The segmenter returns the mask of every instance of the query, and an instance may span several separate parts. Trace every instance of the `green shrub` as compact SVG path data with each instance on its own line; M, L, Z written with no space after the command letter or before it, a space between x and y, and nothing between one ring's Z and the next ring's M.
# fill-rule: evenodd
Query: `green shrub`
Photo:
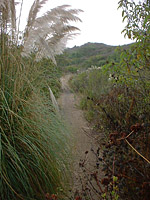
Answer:
M92 122L96 131L99 133L99 142L102 150L103 148L102 157L96 164L103 166L103 170L110 183L113 175L117 176L119 181L118 185L119 191L119 196L123 199L127 197L132 199L136 196L137 199L141 199L139 194L142 194L146 200L148 199L149 193L146 188L149 188L149 166L150 162L149 129L150 120L149 112L150 114L149 100L150 88L147 79L149 72L146 68L141 72L135 72L133 66L130 74L127 69L119 67L123 62L121 59L121 63L115 64L117 65L111 63L102 67L102 69L98 71L97 69L91 70L84 72L84 77L81 73L72 80L73 88L78 88L74 91L80 91L82 98L81 102L82 108L86 110L85 114L87 119ZM131 50L136 47L132 47L126 53L121 56L129 55ZM113 77L109 78L108 73L113 74ZM113 165L114 171L109 170ZM105 135L104 140L101 134Z
M67 73L68 72L73 73L77 73L78 67L76 66L72 66L74 65L65 67L64 71Z

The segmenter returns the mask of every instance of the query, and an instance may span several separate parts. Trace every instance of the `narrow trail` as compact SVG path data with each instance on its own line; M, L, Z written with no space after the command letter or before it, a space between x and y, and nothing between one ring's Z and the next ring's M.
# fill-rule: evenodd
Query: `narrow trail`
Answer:
M60 107L62 115L70 129L73 135L72 144L73 142L73 150L72 148L73 156L73 181L74 183L72 187L73 193L80 194L81 196L81 191L85 185L86 188L87 182L86 184L87 180L86 174L83 170L82 167L79 167L79 163L82 163L86 156L86 165L89 171L93 171L96 157L95 156L91 150L96 148L96 141L91 137L91 130L88 124L83 115L83 111L80 110L77 105L79 104L79 99L76 95L72 93L68 85L68 82L71 76L70 74L66 75L61 78L62 90L63 91L58 101L58 103ZM94 198L94 200L98 199Z

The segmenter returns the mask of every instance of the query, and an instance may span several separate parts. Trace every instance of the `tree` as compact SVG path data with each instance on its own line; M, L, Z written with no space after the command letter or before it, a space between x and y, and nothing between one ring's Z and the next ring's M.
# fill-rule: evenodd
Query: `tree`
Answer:
M136 42L133 53L136 57L136 59L140 65L138 64L139 67L144 66L142 67L149 68L150 60L150 13L150 0L144 0L138 3L132 0L133 1L127 0L123 0L119 1L119 8L122 8L122 13L123 21L127 20L127 24L125 28L122 32L126 34L124 35L131 39L136 40Z

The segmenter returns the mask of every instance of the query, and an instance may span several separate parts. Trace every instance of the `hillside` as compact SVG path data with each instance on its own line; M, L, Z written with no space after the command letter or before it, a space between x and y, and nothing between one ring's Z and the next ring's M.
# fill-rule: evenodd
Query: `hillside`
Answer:
M111 60L117 61L119 59L119 55L120 55L119 51L116 51L117 48L121 48L125 49L129 47L129 45L119 46L112 46L101 43L87 43L81 46L74 46L76 47L66 49L64 53L63 54L58 56L57 59L58 66L60 66L66 69L69 69L67 68L74 70L81 68L87 68L91 67L91 65L101 66L105 64L107 62Z

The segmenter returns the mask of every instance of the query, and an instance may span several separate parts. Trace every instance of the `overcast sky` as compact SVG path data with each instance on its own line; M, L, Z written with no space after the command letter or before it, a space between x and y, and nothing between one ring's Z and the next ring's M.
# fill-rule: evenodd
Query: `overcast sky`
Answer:
M73 9L74 8L78 9L82 9L84 12L77 15L81 18L82 22L83 23L78 23L74 24L81 30L80 35L68 42L67 46L69 47L78 46L88 42L93 42L104 43L110 45L120 45L132 43L133 41L124 38L123 33L122 35L121 32L124 28L125 26L126 25L122 23L121 10L117 10L118 6L118 1L120 0L49 0L44 8L48 10L57 6L64 5L64 4L71 5ZM24 19L26 18L27 20L27 15L29 8L32 4L33 0L25 0L23 9L24 11L22 15Z

